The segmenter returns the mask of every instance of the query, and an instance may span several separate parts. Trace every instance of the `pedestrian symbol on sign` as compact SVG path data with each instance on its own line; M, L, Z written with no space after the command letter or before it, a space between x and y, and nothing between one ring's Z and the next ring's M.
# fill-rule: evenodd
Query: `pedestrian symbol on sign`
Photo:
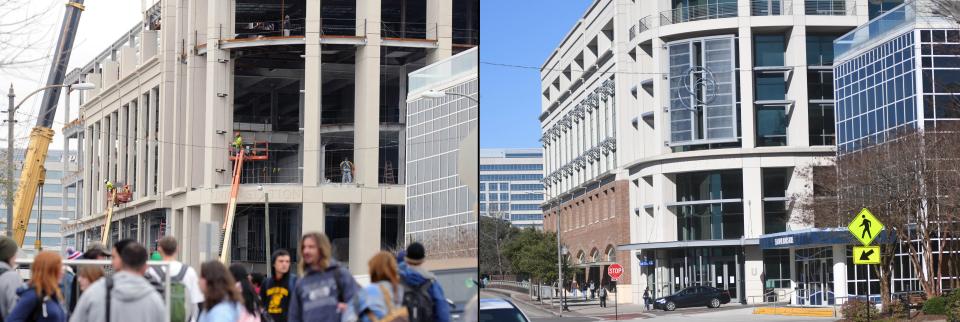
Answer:
M865 246L869 246L871 243L884 228L884 226L868 209L864 208L853 218L848 226L849 231Z

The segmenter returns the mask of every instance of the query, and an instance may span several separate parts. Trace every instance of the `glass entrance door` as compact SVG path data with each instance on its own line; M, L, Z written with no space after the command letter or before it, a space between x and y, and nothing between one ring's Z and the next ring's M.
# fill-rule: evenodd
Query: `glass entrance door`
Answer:
M833 289L832 249L828 247L824 248L799 249L796 253L796 266L798 283L797 292L797 304L814 306L833 305L835 300Z

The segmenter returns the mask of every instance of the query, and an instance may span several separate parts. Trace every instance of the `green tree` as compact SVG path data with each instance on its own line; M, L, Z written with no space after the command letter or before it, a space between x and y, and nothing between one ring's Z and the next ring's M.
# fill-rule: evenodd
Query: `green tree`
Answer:
M510 260L514 272L530 276L532 280L540 282L548 283L557 279L557 243L556 234L551 232L544 232L533 229L525 229L512 238L505 248L505 252ZM571 270L567 260L564 263L564 276L570 276Z
M509 221L487 216L481 216L479 221L480 229L479 252L480 270L481 274L494 274L498 275L513 274L511 268L510 259L505 255L504 250L507 245L514 235L518 234L520 230L511 226Z

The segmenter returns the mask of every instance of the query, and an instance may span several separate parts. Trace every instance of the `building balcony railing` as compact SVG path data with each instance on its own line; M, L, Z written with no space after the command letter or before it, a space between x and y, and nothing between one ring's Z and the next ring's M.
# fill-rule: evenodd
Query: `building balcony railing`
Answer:
M649 15L639 20L638 28L638 33L642 33L656 26L655 23L656 23L655 18L657 18L653 15Z
M751 3L751 16L767 16L792 15L792 2L789 0L753 0Z
M805 15L827 15L834 16L855 15L855 7L856 5L854 1L846 0L805 0Z
M723 3L716 3L701 5L681 7L666 11L661 12L660 17L660 25L664 26L672 24L694 21L716 19L732 17L736 17L738 13L737 3L733 2L725 2Z
M414 39L427 39L427 34L437 31L436 24L408 22L384 21L381 24L381 34L383 38Z
M243 167L240 179L240 184L297 184L302 183L302 168L296 167L292 168L288 167L275 167L268 165L259 165L255 163L254 164Z

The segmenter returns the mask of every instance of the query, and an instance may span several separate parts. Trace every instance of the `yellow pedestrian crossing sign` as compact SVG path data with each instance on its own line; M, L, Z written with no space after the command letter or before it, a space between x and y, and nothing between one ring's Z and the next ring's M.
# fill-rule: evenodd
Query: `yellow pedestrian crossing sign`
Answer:
M880 264L880 246L853 246L853 259L855 265L870 264Z
M867 208L863 208L853 219L848 226L848 230L865 246L869 246L871 243L884 228L884 226Z

